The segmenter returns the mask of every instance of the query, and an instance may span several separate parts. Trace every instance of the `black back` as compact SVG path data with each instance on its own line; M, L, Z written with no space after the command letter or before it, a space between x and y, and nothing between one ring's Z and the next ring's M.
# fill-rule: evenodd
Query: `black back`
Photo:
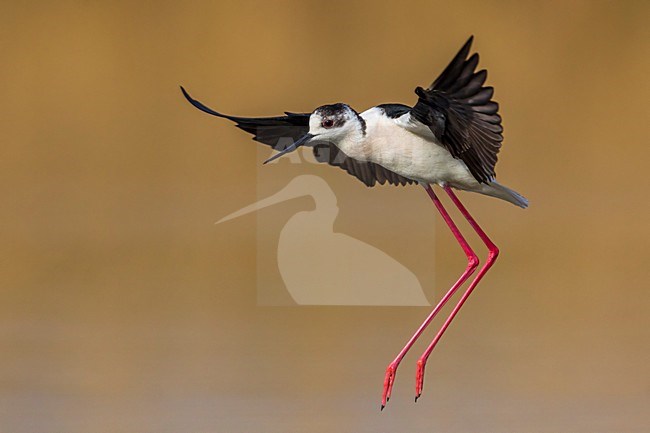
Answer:
M388 104L381 104L376 107L382 109L387 117L392 118L397 118L407 113L411 110L411 107L403 104L393 103Z

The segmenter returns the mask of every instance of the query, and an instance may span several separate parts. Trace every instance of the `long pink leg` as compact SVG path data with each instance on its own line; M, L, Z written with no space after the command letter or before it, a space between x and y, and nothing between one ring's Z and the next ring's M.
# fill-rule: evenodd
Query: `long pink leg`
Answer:
M423 387L424 371L427 360L431 353L454 318L474 289L496 260L499 254L499 250L480 227L457 197L450 187L445 186L444 189L454 203L484 243L488 249L488 256L485 264L479 271L475 278L471 283L438 332L431 343L417 362L416 379L416 401L421 395Z
M465 253L467 257L468 261L467 267L460 277L440 301L406 344L393 361L389 365L386 372L382 397L381 409L382 411L390 397L397 369L400 363L408 351L430 323L462 284L468 279L478 266L479 261L477 256L466 241L436 195L430 185L426 185L425 189Z

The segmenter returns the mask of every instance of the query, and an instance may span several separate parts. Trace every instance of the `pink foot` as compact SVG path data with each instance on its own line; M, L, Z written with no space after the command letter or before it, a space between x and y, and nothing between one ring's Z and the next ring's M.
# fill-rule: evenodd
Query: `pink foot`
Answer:
M383 410L390 398L396 374L397 366L398 368L398 363L392 362L387 368L385 376L383 393L382 396L381 410Z
M415 401L417 402L418 398L422 395L424 377L425 365L425 360L421 358L417 361L416 374L416 390Z

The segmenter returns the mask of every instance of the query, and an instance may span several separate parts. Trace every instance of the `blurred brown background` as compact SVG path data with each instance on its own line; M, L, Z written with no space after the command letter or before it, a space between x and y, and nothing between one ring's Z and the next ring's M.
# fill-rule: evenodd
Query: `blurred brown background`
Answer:
M0 432L426 432L642 432L650 427L648 252L648 178L650 11L647 2L296 2L150 3L108 2L4 2L0 16L1 157L0 162ZM415 102L414 87L430 83L471 33L502 108L506 139L497 170L501 181L527 195L532 205L526 212L494 199L462 193L462 197L503 252L498 263L466 305L430 360L423 399L413 404L415 361L426 343L418 345L399 370L394 395L386 412L378 412L384 368L427 313L425 308L257 307L255 215L221 226L212 222L256 199L258 164L255 143L230 125L197 112L183 100L177 86L182 83L199 99L228 113L271 116L283 110L308 111L323 103L344 101L360 110L381 102ZM464 268L464 257L420 188L367 188L337 169L313 166L314 173L326 178L337 195L341 210L335 228L387 249L415 269L423 284L438 296ZM286 214L314 206L306 198L287 203ZM426 256L435 251L436 277L426 275ZM405 225L383 215L409 217ZM358 212L376 216L359 222Z

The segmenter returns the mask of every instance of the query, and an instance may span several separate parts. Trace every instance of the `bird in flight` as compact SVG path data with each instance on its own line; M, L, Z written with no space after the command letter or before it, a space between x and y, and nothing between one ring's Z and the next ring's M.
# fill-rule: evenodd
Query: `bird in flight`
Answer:
M253 135L253 139L280 151L264 162L272 161L303 146L311 147L317 161L341 168L370 187L380 184L402 185L420 184L425 190L467 257L467 267L386 369L381 404L382 411L390 397L398 366L408 351L447 302L480 266L478 257L461 233L430 185L437 185L442 188L488 249L486 260L416 364L416 401L422 394L425 365L433 349L476 286L497 259L499 251L458 198L453 189L479 193L504 200L523 208L529 206L526 198L496 181L495 167L503 139L498 103L492 100L494 89L485 85L487 70L476 71L479 60L479 53L469 54L474 37L470 37L449 64L428 88L415 88L418 99L413 107L402 104L381 104L359 113L345 103L339 103L320 106L311 113L297 113L285 112L284 116L256 118L229 116L213 110L193 98L181 87L183 95L193 106L206 113L233 121L241 129ZM289 137L293 143L285 147L279 143Z

